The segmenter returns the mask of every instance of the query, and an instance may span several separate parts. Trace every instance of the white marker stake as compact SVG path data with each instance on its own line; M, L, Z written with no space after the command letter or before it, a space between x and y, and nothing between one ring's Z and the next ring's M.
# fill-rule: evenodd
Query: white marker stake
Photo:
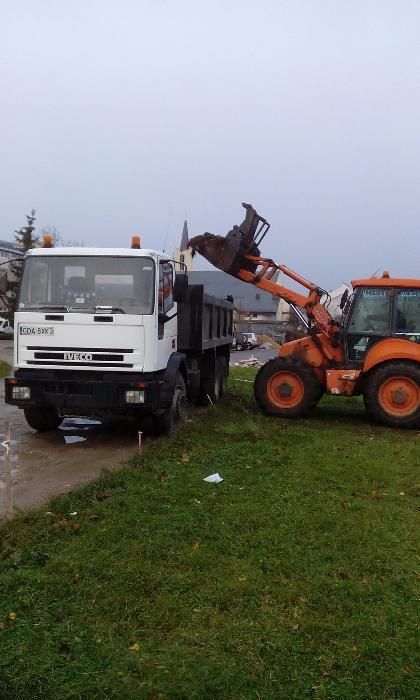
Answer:
M7 424L7 431L5 435L5 439L2 444L5 448L5 486L5 497L6 505L5 516L7 520L11 520L13 512L12 490L11 469L11 459L10 448L11 440L10 421Z
M140 431L138 431L138 447L140 453L142 450L142 432Z

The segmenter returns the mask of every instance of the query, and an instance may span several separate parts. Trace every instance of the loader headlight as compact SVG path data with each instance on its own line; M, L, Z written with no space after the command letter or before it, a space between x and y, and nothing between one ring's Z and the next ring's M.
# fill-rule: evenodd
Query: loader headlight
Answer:
M17 400L21 400L30 399L31 395L30 387L22 386L12 386L12 398Z
M143 404L144 402L144 393L146 392L139 390L128 390L126 391L125 392L125 402L129 404Z

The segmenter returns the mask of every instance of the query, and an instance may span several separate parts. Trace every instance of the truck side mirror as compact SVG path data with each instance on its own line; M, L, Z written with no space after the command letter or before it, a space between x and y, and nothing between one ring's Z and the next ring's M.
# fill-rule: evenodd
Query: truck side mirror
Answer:
M7 271L5 270L0 270L0 293L5 293L7 290L8 282L7 275Z
M173 293L173 298L175 302L184 302L186 299L188 291L188 276L184 273L177 273L175 276L174 286Z

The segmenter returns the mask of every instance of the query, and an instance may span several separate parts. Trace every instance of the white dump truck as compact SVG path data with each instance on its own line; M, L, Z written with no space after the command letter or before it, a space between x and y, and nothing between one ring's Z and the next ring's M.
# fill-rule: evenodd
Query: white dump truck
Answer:
M202 285L189 285L186 271L176 272L175 263L162 252L141 248L139 239L133 238L131 248L109 249L87 248L54 248L47 236L43 247L31 250L25 255L22 279L15 312L14 376L5 379L6 402L22 408L29 426L40 431L56 429L65 416L86 416L99 417L123 415L141 419L145 414L151 416L157 432L166 432L182 416L187 401L204 400L215 402L226 390L229 367L229 351L232 340L232 299L216 299L206 294Z

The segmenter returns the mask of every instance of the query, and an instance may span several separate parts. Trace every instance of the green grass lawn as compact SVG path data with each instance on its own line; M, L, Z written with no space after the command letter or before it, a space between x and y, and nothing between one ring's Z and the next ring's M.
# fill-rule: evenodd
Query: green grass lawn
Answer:
M16 519L0 531L0 698L5 699L135 698L162 699L373 698L418 698L420 690L416 673L416 569L420 449L420 433L393 431L370 425L358 399L325 399L310 419L292 422L263 417L252 399L252 383L231 380L231 393L224 403L193 415L177 435L150 443L142 456L118 473L106 474L97 482ZM203 483L203 477L217 471L225 478L219 485ZM233 379L252 379L254 370L234 370Z
M0 360L0 378L8 376L11 372L11 368L9 364L5 362Z

